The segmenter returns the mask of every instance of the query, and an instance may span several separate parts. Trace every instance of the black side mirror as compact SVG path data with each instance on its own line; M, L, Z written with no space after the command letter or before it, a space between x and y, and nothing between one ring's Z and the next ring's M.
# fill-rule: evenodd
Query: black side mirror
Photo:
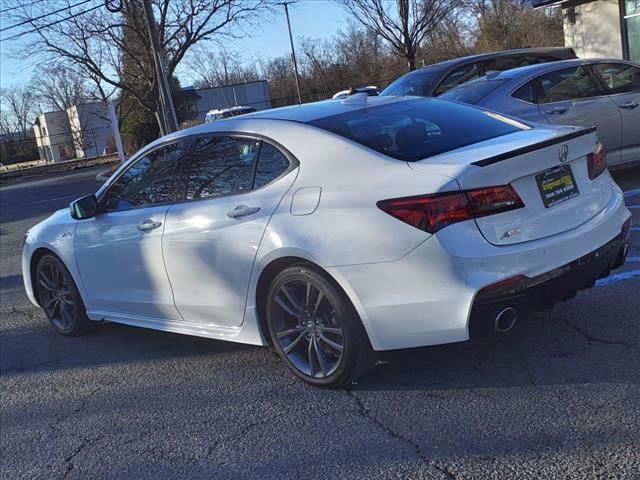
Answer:
M70 209L72 218L79 220L88 219L94 217L98 212L98 202L96 196L93 194L80 198L70 203Z

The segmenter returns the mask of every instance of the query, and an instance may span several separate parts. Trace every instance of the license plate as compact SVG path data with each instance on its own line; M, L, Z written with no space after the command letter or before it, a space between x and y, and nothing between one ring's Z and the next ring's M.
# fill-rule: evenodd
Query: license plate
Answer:
M551 169L537 175L536 179L542 198L545 208L549 208L559 203L575 197L579 195L578 187L569 165L562 165Z

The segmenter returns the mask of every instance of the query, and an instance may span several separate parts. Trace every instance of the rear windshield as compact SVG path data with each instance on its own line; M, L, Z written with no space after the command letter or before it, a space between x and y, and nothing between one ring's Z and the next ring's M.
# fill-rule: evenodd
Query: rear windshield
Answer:
M470 104L475 104L477 103L506 82L508 79L494 79L492 80L484 80L463 84L438 96L443 99Z
M342 136L397 159L407 161L415 161L486 140L519 131L529 127L494 113L455 103L435 99L417 98L411 100L395 102L340 114L308 122L309 124Z

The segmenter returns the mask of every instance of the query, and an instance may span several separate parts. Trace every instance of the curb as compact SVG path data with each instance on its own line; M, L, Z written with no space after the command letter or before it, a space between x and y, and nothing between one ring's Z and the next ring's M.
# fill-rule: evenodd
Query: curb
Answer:
M89 159L73 160L69 161L52 163L35 166L30 168L18 169L7 172L0 173L0 185L9 184L46 176L65 174L84 168L99 167L106 168L117 162L117 157L111 155Z
M111 170L106 170L101 172L96 175L96 181L104 183L105 182L110 178L111 174Z

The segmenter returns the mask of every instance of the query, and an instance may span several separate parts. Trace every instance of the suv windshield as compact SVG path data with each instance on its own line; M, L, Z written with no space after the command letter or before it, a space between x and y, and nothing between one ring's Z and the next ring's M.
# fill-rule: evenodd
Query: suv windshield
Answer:
M470 104L476 104L507 81L506 79L495 79L491 80L479 80L461 85L440 95L439 98L454 101Z
M380 95L395 96L428 96L431 88L436 79L439 75L435 72L423 71L416 71L402 76L393 82L382 91Z
M415 161L496 137L527 129L526 125L477 108L430 98L418 98L410 100L399 101L322 118L308 122L309 124L337 134L392 157L403 161Z

